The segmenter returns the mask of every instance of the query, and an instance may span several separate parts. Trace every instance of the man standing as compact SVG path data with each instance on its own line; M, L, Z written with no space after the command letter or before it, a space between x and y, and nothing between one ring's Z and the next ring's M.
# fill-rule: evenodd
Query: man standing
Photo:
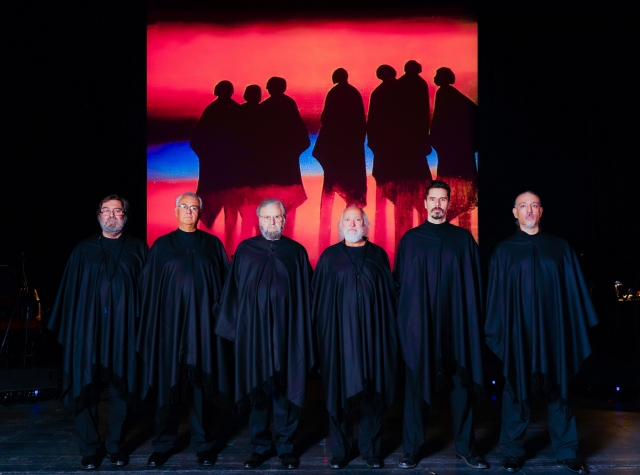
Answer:
M576 459L578 440L575 418L568 404L568 382L591 352L588 336L588 328L599 323L575 253L565 240L542 231L539 223L543 210L540 199L535 193L528 191L517 196L512 213L517 220L517 233L496 246L490 261L487 314L485 329L487 345L502 360L505 383L503 394L500 445L504 456L503 469L511 473L520 470L524 454L523 441L530 417L530 404L537 399L545 399L548 409L548 425L554 451L557 458L569 471L582 474L588 473L586 467Z
M112 465L125 466L128 462L128 455L122 452L127 428L127 403L135 402L136 366L135 335L135 320L138 296L137 280L145 262L147 247L143 241L124 232L129 210L128 200L114 194L106 197L99 203L97 216L102 232L80 242L73 251L67 264L48 326L63 347L63 372L62 395L64 404L75 406L76 437L82 457L81 468L91 470L98 468L102 459L102 445L98 431L98 404L103 387L108 387L110 399L110 412L105 441L106 454Z
M330 438L332 457L330 464L331 468L343 468L349 459L353 438L353 416L359 414L358 447L367 467L380 469L384 464L380 457L383 414L393 402L395 394L398 353L395 314L395 287L387 254L382 248L368 241L365 235L370 225L364 210L356 206L349 206L343 211L338 225L342 241L326 249L321 256L312 279L313 300L312 317L317 345L318 366L323 380L325 401L329 414Z
M488 467L487 463L475 453L475 439L473 422L472 395L483 392L483 378L481 358L481 327L482 306L480 264L477 245L470 232L449 223L446 218L450 197L450 188L447 183L437 180L429 184L424 204L428 214L425 223L407 232L402 238L397 252L394 273L399 286L398 303L398 325L402 352L406 365L406 374L403 440L403 456L398 464L402 468L414 468L419 461L418 453L425 440L425 404L431 406L434 393L445 388L450 392L454 439L456 455L472 468L484 469Z
M175 212L178 222L178 229L158 238L152 246L141 279L142 304L137 349L143 361L144 371L142 397L152 394L158 398L155 426L155 437L152 442L153 452L148 460L148 466L161 467L169 457L178 433L180 395L183 387L187 388L189 403L190 444L200 465L210 466L214 464L213 443L210 428L212 407L207 403L212 400L222 406L230 404L230 390L227 378L233 363L230 344L215 336L212 309L220 295L229 266L224 247L218 238L197 228L202 209L202 202L196 193L188 192L177 197Z
M283 466L292 469L299 467L299 459L294 455L292 438L297 427L299 414L304 402L307 373L312 364L309 325L311 268L306 250L297 242L282 235L286 221L285 208L280 200L266 199L257 207L261 235L242 241L236 251L216 316L217 321L215 330L218 335L235 342L235 410L240 413L250 408L249 427L252 452L243 465L247 468L256 468L273 454L269 415L272 409L275 428L275 445Z

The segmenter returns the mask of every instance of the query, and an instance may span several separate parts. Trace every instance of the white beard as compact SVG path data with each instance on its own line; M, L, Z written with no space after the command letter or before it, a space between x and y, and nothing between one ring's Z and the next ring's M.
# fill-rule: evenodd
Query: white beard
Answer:
M360 229L355 228L357 232L355 233L351 233L348 231L343 231L345 241L352 243L355 243L360 241L364 235L365 230L364 228L360 228Z

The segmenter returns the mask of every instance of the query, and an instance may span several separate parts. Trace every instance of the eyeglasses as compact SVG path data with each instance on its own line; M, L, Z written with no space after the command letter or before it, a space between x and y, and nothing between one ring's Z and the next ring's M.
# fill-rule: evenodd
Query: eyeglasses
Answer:
M279 215L275 216L259 216L260 218L261 219L267 222L271 222L272 218L276 223L279 223L283 221L283 217L282 215Z
M100 214L104 216L108 216L112 214L112 212L114 216L121 216L124 214L124 210L119 208L111 209L107 208L103 208L100 210Z
M178 206L178 208L184 211L186 211L188 208L191 212L195 213L200 211L200 209L199 207L194 205L188 206L187 204L183 203Z

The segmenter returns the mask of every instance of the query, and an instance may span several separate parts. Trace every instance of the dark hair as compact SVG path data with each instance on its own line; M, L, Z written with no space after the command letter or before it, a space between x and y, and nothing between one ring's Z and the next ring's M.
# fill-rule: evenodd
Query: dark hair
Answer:
M444 189L447 191L447 199L450 200L451 189L449 185L445 182L440 180L434 180L427 186L426 190L426 194L425 197L428 196L430 190L435 188Z
M99 216L103 205L108 201L114 200L118 200L122 203L122 207L125 215L129 213L129 201L124 198L116 194L110 194L100 201L96 214L98 216Z

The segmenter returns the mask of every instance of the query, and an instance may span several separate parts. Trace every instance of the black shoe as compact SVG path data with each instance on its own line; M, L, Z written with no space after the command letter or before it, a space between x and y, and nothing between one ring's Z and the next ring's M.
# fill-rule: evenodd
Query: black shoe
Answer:
M214 465L215 460L215 456L212 451L208 450L204 450L206 451L197 452L197 460L199 465L204 466L210 466Z
M383 462L379 457L373 456L365 459L365 464L370 468L375 468L375 469L384 467L383 466Z
M123 453L121 452L116 452L114 453L107 453L107 457L112 465L121 466L125 466L127 465L129 461L129 457Z
M153 452L149 458L147 465L150 467L159 467L165 464L165 463L170 457L170 452Z
M347 464L347 462L346 458L342 458L337 456L333 456L330 462L330 464L331 468L338 469L344 468Z
M520 459L514 456L506 456L503 462L502 469L508 472L513 473L517 472L521 467L521 464Z
M94 470L98 468L100 464L100 459L98 455L94 453L94 455L82 457L81 464L81 468L87 470Z
M244 463L245 468L253 469L259 466L270 457L268 454L262 454L254 452L249 457Z
M414 455L409 453L404 453L398 464L399 467L405 469L411 469L417 466L418 462Z
M460 454L456 452L456 456L464 461L469 467L477 469L488 469L488 463L478 455L476 453L472 453L465 455Z
M576 459L572 458L571 459L561 460L563 461L558 460L558 462L563 464L569 471L582 475L586 475L590 473L589 472L585 465Z
M283 468L284 467L288 469L295 469L299 467L300 462L298 458L294 454L290 453L285 453L279 456L281 460Z

